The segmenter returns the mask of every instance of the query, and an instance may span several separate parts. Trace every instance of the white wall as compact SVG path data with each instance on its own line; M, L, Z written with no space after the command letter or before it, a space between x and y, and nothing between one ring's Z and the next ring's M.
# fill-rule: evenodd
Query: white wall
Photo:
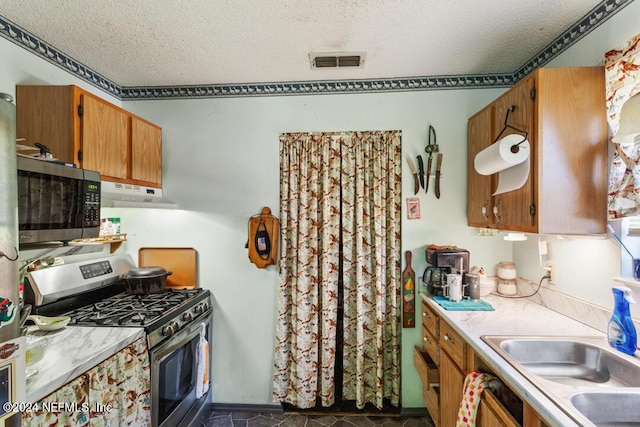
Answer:
M376 94L330 95L198 100L132 101L121 103L5 40L0 41L0 91L13 94L15 84L76 84L163 126L164 187L169 197L180 203L183 209L175 211L121 209L105 209L104 217L120 216L129 239L121 250L137 258L138 248L145 246L187 246L197 248L199 255L199 284L213 292L215 303L213 358L214 403L271 404L272 359L278 278L275 266L260 270L248 261L246 248L248 218L267 205L278 215L278 134L282 132L398 129L402 131L403 155L403 213L407 197L413 197L413 181L405 159L424 153L429 125L434 125L444 157L442 198L435 199L432 187L428 195L420 194L422 216L420 220L402 220L402 246L413 253L413 268L419 276L425 268L424 248L427 243L456 244L471 251L471 263L491 268L500 260L514 259L521 275L537 282L543 273L538 264L536 237L524 243L506 243L500 237L478 237L466 224L466 119L501 93L502 89L455 90ZM602 303L612 276L619 274L619 250L608 241L595 241L588 245L560 243L549 245L557 264L557 289L588 300ZM594 65L605 51L620 44L640 30L633 18L640 15L640 3L630 5L557 59L557 65ZM402 405L406 408L423 406L421 388L412 360L413 346L420 343L420 328L403 329L402 360ZM585 258L574 255L584 247L589 247L589 272L578 277L574 273L584 270Z

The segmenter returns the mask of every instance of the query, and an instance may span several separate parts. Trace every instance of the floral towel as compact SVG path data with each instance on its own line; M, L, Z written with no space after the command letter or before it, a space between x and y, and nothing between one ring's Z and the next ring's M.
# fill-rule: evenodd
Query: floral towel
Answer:
M460 404L456 425L456 427L474 427L476 424L476 416L482 391L488 386L488 383L496 378L492 375L476 371L468 374L465 379L463 397Z

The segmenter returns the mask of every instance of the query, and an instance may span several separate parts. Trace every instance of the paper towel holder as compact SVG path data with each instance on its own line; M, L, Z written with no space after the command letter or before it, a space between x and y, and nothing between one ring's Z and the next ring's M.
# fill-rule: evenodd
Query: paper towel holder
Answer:
M508 129L511 129L519 133L523 134L523 140L515 144L510 147L510 151L515 154L519 152L520 147L519 146L527 140L528 136L528 132L519 129L512 126L508 124L508 118L510 113L514 111L516 107L514 104L508 107L505 117L504 124L503 128L498 135L494 140L492 144L497 142L505 131Z

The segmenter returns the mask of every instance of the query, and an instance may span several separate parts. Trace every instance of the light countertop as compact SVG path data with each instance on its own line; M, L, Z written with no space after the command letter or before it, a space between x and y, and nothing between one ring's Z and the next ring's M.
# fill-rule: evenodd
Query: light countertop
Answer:
M604 333L540 305L523 299L512 299L491 295L481 298L495 307L495 311L447 311L439 305L427 294L421 293L422 300L426 302L461 335L474 350L477 355L481 357L508 386L521 397L551 426L577 426L576 422L569 417L551 400L522 375L480 338L483 335L524 335L569 336L586 336L607 337Z
M27 402L33 402L46 396L108 358L145 335L143 328L116 327L91 327L69 326L58 331L48 332L38 331L35 326L30 326L28 335L46 336L50 340L43 359L32 367L39 371L36 375L27 380Z

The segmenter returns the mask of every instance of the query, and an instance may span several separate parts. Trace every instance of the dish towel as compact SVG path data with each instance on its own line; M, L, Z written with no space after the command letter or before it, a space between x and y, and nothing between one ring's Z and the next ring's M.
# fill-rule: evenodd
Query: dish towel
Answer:
M433 299L441 306L445 309L451 311L494 311L495 309L488 302L480 300L475 301L469 300L464 299L458 302L451 301L445 297L439 296L434 296Z
M456 425L456 427L474 427L476 424L476 416L482 391L486 388L490 381L491 381L497 378L492 375L477 371L468 374L465 378L463 396L460 405Z
M197 355L197 367L196 392L196 398L199 398L207 392L209 388L209 345L206 339L206 325L202 325L202 329L200 333L200 340L198 344Z

